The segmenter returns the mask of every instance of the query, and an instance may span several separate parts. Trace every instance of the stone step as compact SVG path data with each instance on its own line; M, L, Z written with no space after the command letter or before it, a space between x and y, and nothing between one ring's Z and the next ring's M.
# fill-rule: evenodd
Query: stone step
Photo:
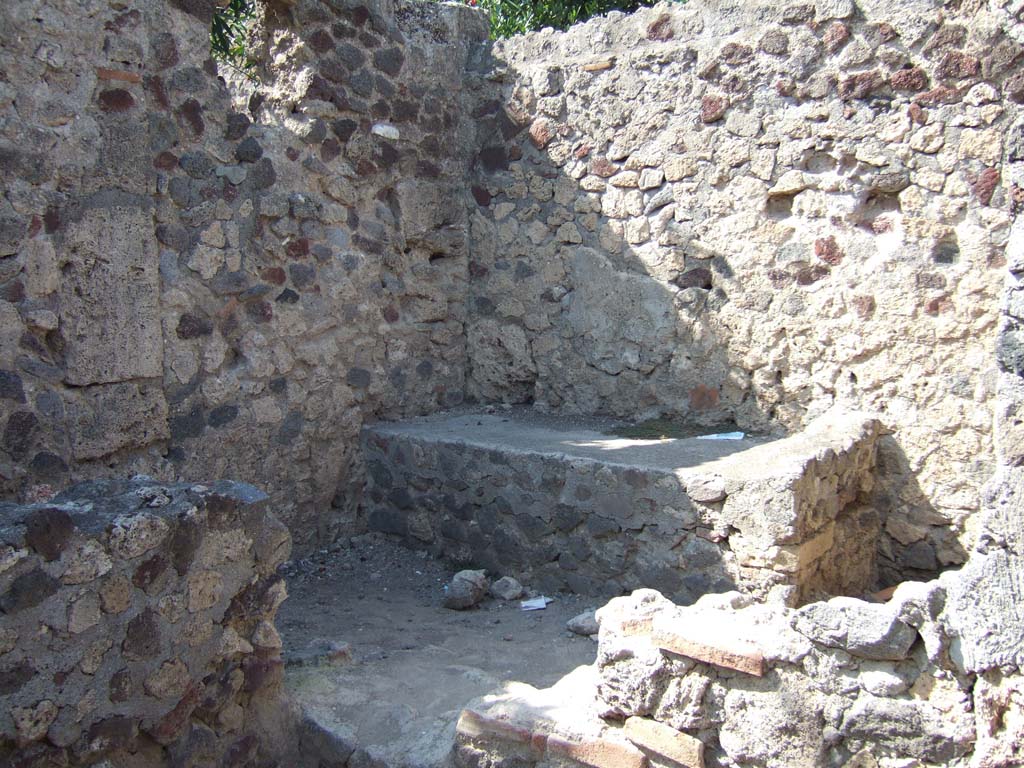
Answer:
M880 423L865 413L831 413L786 438L746 437L740 440L675 439L641 440L610 436L607 421L548 417L524 408L496 412L462 411L364 428L362 436L369 481L364 503L369 528L401 536L411 544L460 563L507 574L545 590L611 596L642 587L655 588L684 605L704 594L738 589L761 598L777 587L793 605L828 594L860 594L872 580L879 517L862 499L871 488Z

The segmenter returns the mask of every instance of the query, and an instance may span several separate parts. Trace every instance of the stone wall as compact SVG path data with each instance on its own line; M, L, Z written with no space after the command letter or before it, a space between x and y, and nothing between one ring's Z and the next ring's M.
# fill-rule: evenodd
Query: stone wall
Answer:
M0 167L6 179L0 206L0 493L34 499L77 479L108 473L236 477L266 488L303 549L357 527L363 471L357 435L364 420L403 418L473 400L529 402L565 412L676 416L699 424L735 420L745 429L798 428L834 405L878 412L895 433L881 444L877 508L887 514L881 552L883 580L960 565L977 537L979 489L995 467L991 424L1000 378L992 363L1013 191L1004 162L1021 153L1008 131L1024 98L1020 40L1004 33L1013 8L997 1L943 10L935 1L736 5L716 0L655 8L488 45L481 13L463 6L352 0L268 2L251 37L259 83L217 69L209 59L206 2L19 0L0 7Z
M260 83L234 77L230 92L209 57L208 28L212 4L182 0L138 2L5 2L0 10L0 168L6 178L0 208L0 493L43 496L77 478L142 471L166 479L212 475L250 481L266 489L302 547L333 538L354 520L362 482L356 437L363 418L426 412L461 401L466 357L462 310L467 266L462 188L466 170L459 78L468 45L487 36L478 13L456 7L353 2L270 4L253 33Z
M733 452L716 455L702 440L678 440L678 453L654 461L659 442L618 440L556 422L538 424L523 413L472 413L364 428L363 443L369 482L364 499L369 528L403 537L413 547L424 548L461 564L515 577L537 589L613 597L646 585L686 605L707 593L736 589L763 599L769 593L794 605L834 594L864 594L876 580L875 553L879 531L878 513L865 501L871 492L880 424L862 414L828 415L793 437L772 441L745 441ZM573 448L597 444L594 452Z
M251 486L227 482L204 485L164 485L140 476L129 481L92 481L72 487L48 503L28 505L0 504L0 761L15 759L18 765L91 765L108 758L115 765L246 765L281 748L275 741L283 726L280 707L281 643L273 618L287 591L276 569L290 554L289 531L268 511L267 496Z
M1004 166L1004 139L1024 99L1020 40L1006 34L1010 11L977 1L952 8L931 0L791 3L736 3L709 0L596 19L562 33L544 31L501 42L474 64L483 73L472 226L469 394L481 399L536 403L565 412L676 416L699 424L733 419L743 428L798 427L835 404L877 412L895 434L880 449L881 484L875 504L888 515L881 555L884 580L961 564L976 537L979 490L995 468L992 423L997 378L993 361L1013 195Z

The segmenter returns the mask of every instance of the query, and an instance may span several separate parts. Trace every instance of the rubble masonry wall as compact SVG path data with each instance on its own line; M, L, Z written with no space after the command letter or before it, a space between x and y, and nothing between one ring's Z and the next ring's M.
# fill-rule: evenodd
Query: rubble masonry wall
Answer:
M165 485L143 477L127 481L92 481L77 485L45 504L0 504L0 756L21 765L91 765L106 759L116 764L177 765L244 765L282 748L281 643L273 619L287 592L276 568L290 556L291 539L286 527L269 512L267 496L250 485L222 481L209 485Z
M994 356L1011 218L1020 205L1020 187L1009 181L1006 162L1024 153L1016 124L1024 94L1021 42L1014 4L884 0L744 3L712 0L609 15L559 33L547 30L497 43L483 67L503 90L480 122L471 231L470 394L487 399L533 401L564 412L675 416L697 424L734 420L744 429L798 428L834 405L877 412L894 433L880 446L878 507L887 516L880 563L885 582L962 564L977 534L979 491L995 469L992 423L997 383Z

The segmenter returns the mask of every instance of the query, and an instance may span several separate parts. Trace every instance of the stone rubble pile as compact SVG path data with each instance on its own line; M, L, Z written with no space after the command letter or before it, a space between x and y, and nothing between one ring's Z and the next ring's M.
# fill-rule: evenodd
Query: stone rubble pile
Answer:
M593 669L582 668L549 690L521 689L473 703L464 713L457 735L458 764L465 767L557 766L565 764L607 768L622 766L763 766L767 768L823 768L828 765L885 768L932 765L1012 766L1024 749L1024 725L1017 692L1022 676L993 670L977 676L964 667L946 604L946 586L941 582L901 584L887 603L872 603L841 597L795 609L779 604L756 603L738 592L706 596L689 608L677 607L653 589L614 599L597 612L600 625L598 657Z

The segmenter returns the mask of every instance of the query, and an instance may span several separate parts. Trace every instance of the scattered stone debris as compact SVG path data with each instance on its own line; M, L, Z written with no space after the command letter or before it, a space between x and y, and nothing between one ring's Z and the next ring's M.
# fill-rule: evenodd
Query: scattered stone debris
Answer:
M596 616L596 611L592 610L588 610L574 617L567 622L566 626L569 631L582 636L590 636L597 635L599 631L599 625Z
M318 639L311 642L305 647L290 652L286 659L286 666L293 667L311 666L324 664L335 665L347 664L353 662L353 652L350 642L328 639Z
M504 576L495 581L490 588L490 593L495 597L501 600L508 601L514 600L520 598L524 593L524 588L516 579L508 576Z
M464 610L475 606L486 596L489 583L484 570L464 570L455 574L446 591L444 602L444 607L455 610Z

